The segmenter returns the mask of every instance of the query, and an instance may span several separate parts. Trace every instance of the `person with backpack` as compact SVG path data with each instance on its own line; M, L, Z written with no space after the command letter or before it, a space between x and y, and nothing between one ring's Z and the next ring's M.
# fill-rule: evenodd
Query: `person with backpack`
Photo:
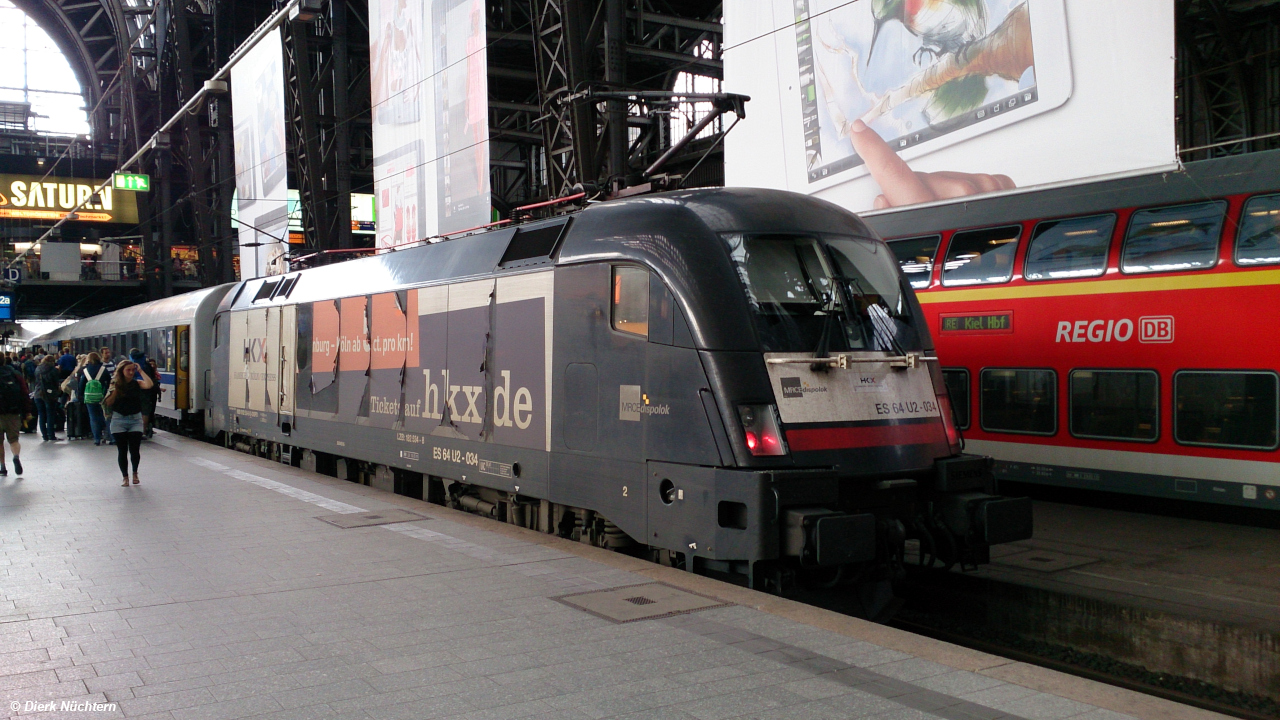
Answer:
M80 372L83 368L87 360L87 356L82 355L76 357L76 363L72 370L64 379L59 387L65 398L66 431L68 440L80 439L88 435L88 425L80 395Z
M55 441L59 439L56 435L56 426L61 394L61 375L58 369L54 355L50 354L44 356L36 371L36 387L35 402L41 433L44 441Z
M118 366L109 392L102 402L113 410L111 431L116 441L118 452L118 464L122 474L122 487L130 485L129 464L131 460L133 470L132 481L135 485L140 483L138 472L143 427L142 414L142 393L154 386L154 382L133 361L122 361Z
M9 354L0 353L0 431L9 445L12 455L14 469L17 475L23 475L23 468L20 458L20 434L23 416L29 413L30 399L28 395L27 385L20 366L12 364ZM6 476L8 472L5 462L3 445L0 443L0 476Z
M102 402L106 394L106 386L111 380L111 374L97 352L90 352L86 364L80 373L81 382L80 395L89 416L89 423L95 446L100 446L107 427Z

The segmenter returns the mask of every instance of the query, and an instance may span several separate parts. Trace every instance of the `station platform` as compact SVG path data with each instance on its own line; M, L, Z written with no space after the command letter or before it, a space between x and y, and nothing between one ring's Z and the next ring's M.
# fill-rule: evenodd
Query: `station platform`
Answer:
M966 599L953 604L961 613L985 613L990 624L1027 638L1103 655L1147 670L1203 681L1224 689L1280 701L1280 530L1192 520L1038 501L1034 510L1035 534L1030 540L992 547L992 562L971 571L952 570L949 589Z
M601 550L160 432L143 446L142 484L120 488L114 449L81 442L39 443L24 439L25 476L0 478L0 711L11 717L118 717L178 720L233 718L591 718L656 718L714 720L732 718L1039 719L1209 718L1213 713L963 648Z

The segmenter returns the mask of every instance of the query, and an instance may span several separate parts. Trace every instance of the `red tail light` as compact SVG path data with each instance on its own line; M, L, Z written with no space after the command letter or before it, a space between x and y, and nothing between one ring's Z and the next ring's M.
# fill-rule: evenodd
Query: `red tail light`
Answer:
M953 455L959 455L963 450L963 441L955 422L953 410L948 393L944 392L936 396L938 402L948 444Z
M963 452L963 439L956 423L953 408L939 363L935 360L929 362L928 366L947 440L951 453L957 455Z
M741 405L738 409L743 428L746 445L753 456L782 456L789 453L782 438L775 408L771 405Z

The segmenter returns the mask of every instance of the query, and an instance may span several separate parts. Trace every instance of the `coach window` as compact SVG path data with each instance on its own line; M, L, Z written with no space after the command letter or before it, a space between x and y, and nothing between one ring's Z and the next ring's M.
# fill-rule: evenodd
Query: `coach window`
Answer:
M1122 253L1121 268L1125 273L1167 272L1199 269L1213 267L1217 260L1219 240L1227 206L1223 200L1202 203L1137 211L1132 217Z
M1159 395L1159 377L1156 372L1147 370L1073 370L1070 375L1070 431L1075 437L1130 441L1155 441L1158 437Z
M945 385L947 389L957 427L961 429L968 429L970 425L970 376L967 369L942 369Z
M914 289L927 288L930 284L934 262L941 236L935 235L889 241L889 247L894 253L903 273Z
M615 330L645 338L648 336L649 289L649 272L644 268L629 266L615 266L613 270L612 313L612 325Z
M1280 195L1269 195L1251 198L1245 205L1241 217L1238 235L1236 240L1235 257L1236 264L1242 266L1272 264L1280 263Z
M1181 444L1273 450L1280 444L1280 378L1274 372L1224 371L1181 371L1174 376L1174 411L1175 439Z
M1034 229L1025 261L1024 275L1027 280L1063 279L1101 276L1105 271L1109 246L1116 219L1114 214L1092 216L1039 222Z
M981 408L980 423L983 430L990 432L1047 435L1054 435L1056 431L1056 373L1052 370L1030 369L984 369L981 375Z
M1014 259L1022 228L1018 225L967 231L955 233L950 240L942 274L943 286L957 286L1008 282L1012 276Z

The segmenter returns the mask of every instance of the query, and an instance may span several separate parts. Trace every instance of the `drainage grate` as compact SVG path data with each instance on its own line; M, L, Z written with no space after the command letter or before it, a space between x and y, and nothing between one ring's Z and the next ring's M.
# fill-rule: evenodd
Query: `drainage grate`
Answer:
M415 521L429 519L427 517L411 511L402 509L392 509L382 511L327 515L317 516L317 519L335 526L346 529Z
M730 605L721 601L658 583L627 587L581 593L553 598L562 603L604 619L619 623L625 623L688 613ZM637 594L636 590L642 590L644 594Z

